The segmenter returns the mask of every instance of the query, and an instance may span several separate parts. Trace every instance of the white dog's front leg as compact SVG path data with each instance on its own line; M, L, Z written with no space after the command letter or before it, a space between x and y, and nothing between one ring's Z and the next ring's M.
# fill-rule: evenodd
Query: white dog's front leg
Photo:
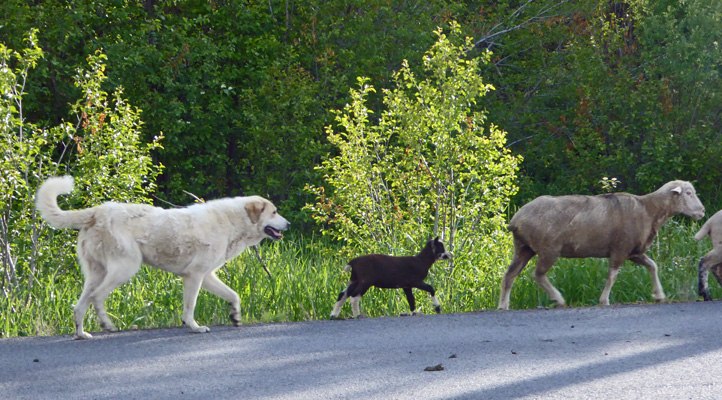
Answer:
M192 332L199 333L205 333L211 330L206 326L199 326L194 319L194 312L196 301L201 285L201 279L194 277L184 277L184 303L182 317L183 322Z
M231 309L230 313L230 317L235 326L241 326L240 299L238 294L225 284L216 276L215 271L207 274L202 283L203 288L225 300L229 303Z

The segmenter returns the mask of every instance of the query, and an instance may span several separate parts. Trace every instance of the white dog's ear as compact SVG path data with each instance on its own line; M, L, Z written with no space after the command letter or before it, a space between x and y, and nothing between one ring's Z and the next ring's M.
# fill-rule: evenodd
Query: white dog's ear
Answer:
M265 208L265 204L260 201L251 201L245 205L245 209L252 223L255 224L259 221L261 215Z

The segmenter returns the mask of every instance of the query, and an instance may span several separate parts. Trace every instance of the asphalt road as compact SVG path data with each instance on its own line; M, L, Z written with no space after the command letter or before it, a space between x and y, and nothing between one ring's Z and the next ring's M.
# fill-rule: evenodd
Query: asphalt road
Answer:
M193 334L182 328L100 333L88 341L77 341L68 336L0 339L0 399L221 399L668 399L722 399L722 301L564 309L466 313L353 320L245 325L241 327L215 326L208 334ZM439 364L443 365L443 371L424 371Z

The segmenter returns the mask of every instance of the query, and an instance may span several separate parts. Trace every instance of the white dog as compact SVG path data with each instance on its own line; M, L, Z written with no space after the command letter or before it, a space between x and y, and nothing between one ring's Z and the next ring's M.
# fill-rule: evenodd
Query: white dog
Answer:
M76 339L88 339L92 336L83 330L83 319L91 302L94 306L103 329L114 331L115 327L105 311L104 302L109 294L137 273L142 263L176 274L184 278L184 302L182 321L193 332L209 332L209 327L198 325L194 319L194 310L198 294L201 287L229 302L231 307L230 317L237 327L240 323L240 300L238 294L218 279L215 273L224 263L240 254L246 247L255 245L267 237L276 240L282 238L280 231L288 230L290 223L279 214L271 202L259 196L225 198L176 209L164 209L142 204L126 204L110 202L89 209L66 211L59 209L56 196L70 193L73 189L73 177L66 176L48 179L37 191L36 205L43 218L53 227L79 229L77 252L80 265L85 278L83 291L74 309L75 335Z

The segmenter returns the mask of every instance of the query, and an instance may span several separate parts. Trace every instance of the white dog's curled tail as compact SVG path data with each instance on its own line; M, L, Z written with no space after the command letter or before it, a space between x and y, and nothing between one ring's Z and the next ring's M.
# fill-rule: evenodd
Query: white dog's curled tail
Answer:
M78 229L90 225L92 216L92 212L86 210L70 211L63 210L58 206L57 199L59 195L69 194L73 189L73 180L72 176L50 178L42 184L38 190L36 196L36 207L45 221L55 228L73 228Z

